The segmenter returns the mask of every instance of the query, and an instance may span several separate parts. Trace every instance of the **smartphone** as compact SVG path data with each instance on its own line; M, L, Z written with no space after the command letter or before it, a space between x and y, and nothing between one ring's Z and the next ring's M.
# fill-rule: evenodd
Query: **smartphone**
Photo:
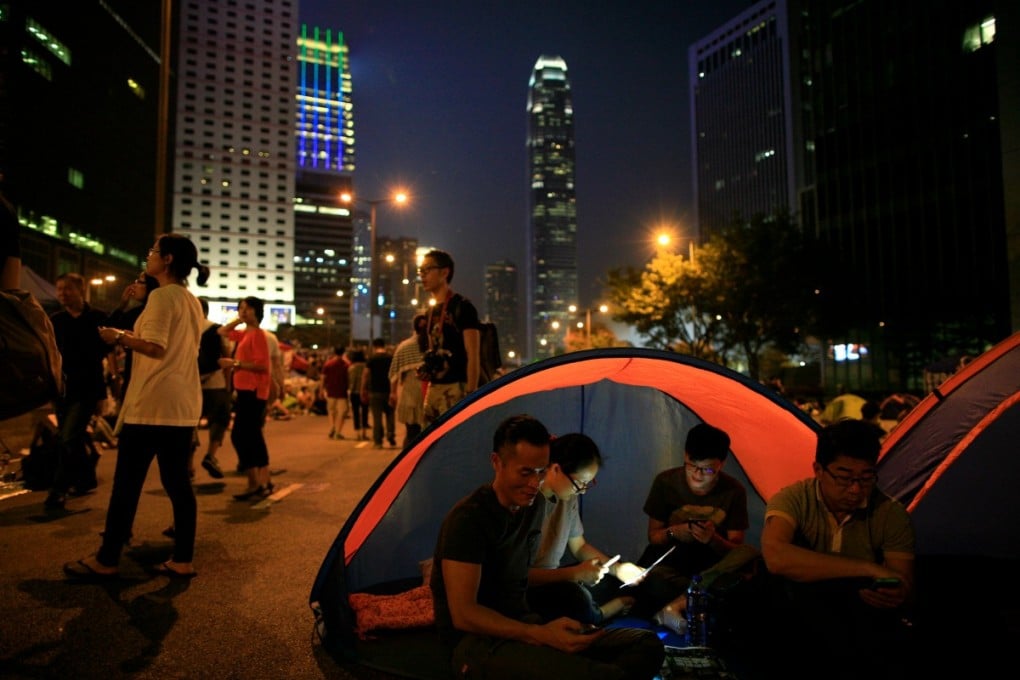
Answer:
M603 629L599 626L591 625L587 625L582 629L581 634L587 635L589 634L593 634Z
M891 588L898 587L901 582L899 578L895 577L885 577L874 579L869 587L870 589Z

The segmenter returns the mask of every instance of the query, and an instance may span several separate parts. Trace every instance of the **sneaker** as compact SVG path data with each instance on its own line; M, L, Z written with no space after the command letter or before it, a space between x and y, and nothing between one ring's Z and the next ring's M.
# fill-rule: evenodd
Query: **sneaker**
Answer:
M390 438L389 437L388 442L391 447L396 447L396 442L395 438Z
M327 436L328 439L331 439L335 437L335 430L330 430Z
M65 500L66 498L64 494L54 493L50 493L44 501L44 508L50 510L63 510L65 507Z
M202 467L215 479L223 479L224 474L215 458L206 455L201 462Z
M678 612L669 605L655 614L652 620L659 625L667 628L679 635L685 635L687 630L687 623L682 612Z
M345 438L343 434L341 433L335 433L337 434L333 435L333 439L338 440L344 440Z

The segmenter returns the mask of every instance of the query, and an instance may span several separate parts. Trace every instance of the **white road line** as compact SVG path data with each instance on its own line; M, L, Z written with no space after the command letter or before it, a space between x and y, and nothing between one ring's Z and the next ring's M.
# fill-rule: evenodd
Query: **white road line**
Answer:
M304 485L300 483L295 483L284 486L275 492L270 496L252 506L253 509L265 509L271 506L274 502L278 502L291 493Z

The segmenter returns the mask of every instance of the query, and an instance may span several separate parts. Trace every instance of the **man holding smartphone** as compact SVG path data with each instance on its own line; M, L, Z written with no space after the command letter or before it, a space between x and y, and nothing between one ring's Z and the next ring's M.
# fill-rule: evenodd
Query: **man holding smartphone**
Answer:
M847 419L826 427L819 435L812 477L780 490L767 504L762 541L763 558L771 575L778 577L777 603L788 616L784 626L776 626L786 636L811 643L797 646L813 652L810 662L852 662L851 676L883 677L897 657L902 656L909 641L908 629L904 624L904 607L912 599L914 575L914 532L909 515L903 505L878 489L876 465L881 446L876 431L866 422Z

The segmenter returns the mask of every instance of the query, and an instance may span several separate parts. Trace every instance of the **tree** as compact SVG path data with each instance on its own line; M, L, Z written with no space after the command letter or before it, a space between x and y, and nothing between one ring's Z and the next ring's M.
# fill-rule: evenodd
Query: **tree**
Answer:
M665 251L658 253L641 271L630 267L610 271L607 282L617 321L629 323L654 346L676 349L704 359L724 362L737 350L745 357L751 378L759 379L761 352L769 345L790 353L802 344L802 333L814 324L814 264L799 230L785 211L769 215L757 215L748 222L736 221L693 251L693 259Z

